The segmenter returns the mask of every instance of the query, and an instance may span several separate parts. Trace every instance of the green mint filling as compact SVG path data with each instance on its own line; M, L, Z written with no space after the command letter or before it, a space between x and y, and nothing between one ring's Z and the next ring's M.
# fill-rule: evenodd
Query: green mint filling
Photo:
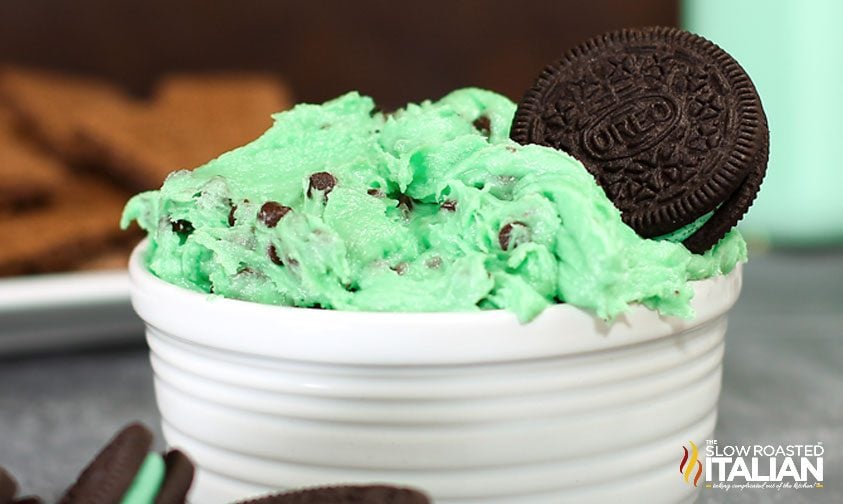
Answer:
M159 491L164 480L166 470L164 460L159 454L150 452L146 457L135 477L130 487L124 495L120 504L152 504Z

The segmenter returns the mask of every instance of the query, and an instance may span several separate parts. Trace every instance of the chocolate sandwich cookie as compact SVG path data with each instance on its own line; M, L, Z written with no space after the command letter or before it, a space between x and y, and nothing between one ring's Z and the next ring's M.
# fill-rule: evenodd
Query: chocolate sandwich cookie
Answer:
M76 481L66 492L60 501L60 504L111 504L119 502L128 491L145 460L152 444L153 436L149 430L140 424L130 424L116 435L99 453L80 475Z
M430 500L422 493L414 489L385 485L338 485L332 486L316 487L274 494L250 500L237 502L237 504L429 504Z
M110 503L131 504L184 504L193 479L194 467L188 456L178 450L171 450L164 457L148 450L152 443L152 433L145 427L139 424L131 424L118 433L95 458L82 473L74 485L69 489L61 500L61 504L105 504Z
M699 229L682 242L691 252L702 253L715 244L740 221L754 201L765 176L769 155L769 135L765 135L762 148L757 151L753 160L750 164L752 167L750 172L739 187L717 209ZM766 116L764 118L764 130L767 130Z
M38 497L34 496L15 497L18 489L17 482L4 468L0 467L0 504L42 504L43 501Z
M624 221L643 237L656 237L679 230L713 211L709 226L704 225L684 242L692 251L701 252L713 245L739 220L751 203L766 168L768 133L765 116L755 88L746 73L731 56L710 41L680 29L658 27L611 32L585 42L545 69L518 106L510 136L521 144L539 144L560 149L578 158L595 177L613 203L621 210Z
M165 455L164 460L166 467L166 476L155 499L154 504L181 504L185 502L186 496L191 486L195 472L194 465L184 453L178 450L171 450Z
M13 477L0 466L0 504L6 504L12 501L17 492L17 483Z

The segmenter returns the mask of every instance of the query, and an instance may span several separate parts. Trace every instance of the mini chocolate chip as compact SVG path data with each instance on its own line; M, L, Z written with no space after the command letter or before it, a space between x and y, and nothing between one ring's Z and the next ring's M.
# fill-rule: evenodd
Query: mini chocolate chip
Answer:
M491 133L491 122L489 117L485 115L481 115L476 119L472 123L475 129L476 129L482 134L487 137L489 137Z
M287 265L294 267L299 265L299 263L295 258L289 257L287 259Z
M385 194L381 189L377 188L371 188L367 190L367 194L371 196L379 198L384 198Z
M506 146L505 149L510 152L512 153L516 153L517 151L517 149L515 147L511 146Z
M234 226L236 222L235 213L237 209L237 206L233 204L233 203L229 201L230 209L230 211L228 215L228 223L230 227Z
M457 202L458 201L449 199L443 202L440 206L441 209L447 211L452 212L456 212Z
M403 212L407 213L413 209L413 200L408 196L404 194L400 194L397 198L398 202L398 208L402 209Z
M514 248L519 243L511 243L513 231L514 231L516 227L526 230L528 226L524 223L519 221L505 224L501 229L498 236L499 244L502 250L509 250L511 244Z
M401 262L390 268L394 271L399 275L402 275L407 271L408 265L406 262Z
M283 263L277 254L277 250L275 246L274 245L270 245L267 251L269 257L272 262L277 265L282 266L283 266Z
M335 186L337 182L336 178L330 172L318 172L311 175L309 180L310 180L309 186L307 192L307 197L312 197L314 191L322 191L326 197Z
M269 201L264 203L258 213L257 218L269 228L274 228L285 215L291 211L291 208L274 201Z
M427 259L425 263L428 268L435 269L439 268L442 264L442 258L439 256L434 256L428 259Z
M171 223L172 231L180 235L187 235L191 234L194 230L192 223L184 219L180 219Z

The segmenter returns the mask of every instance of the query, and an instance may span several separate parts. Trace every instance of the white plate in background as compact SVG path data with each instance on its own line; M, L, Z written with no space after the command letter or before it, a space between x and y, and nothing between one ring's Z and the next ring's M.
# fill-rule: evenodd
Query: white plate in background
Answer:
M129 341L143 341L143 325L130 306L128 274L126 270L93 272L79 272L4 278L0 279L0 355L16 354Z

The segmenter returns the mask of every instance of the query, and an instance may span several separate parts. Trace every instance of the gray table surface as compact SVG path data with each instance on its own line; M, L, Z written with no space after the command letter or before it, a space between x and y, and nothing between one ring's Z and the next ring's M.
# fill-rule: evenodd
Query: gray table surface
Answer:
M843 503L843 250L808 253L779 253L754 257L745 270L744 293L730 316L719 419L715 436L722 443L823 443L825 447L825 489L778 492L703 490L701 503L828 502ZM16 476L24 491L40 495L48 502L52 502L114 431L136 419L153 428L161 440L152 385L152 374L145 349L140 342L135 346L0 359L0 463Z

